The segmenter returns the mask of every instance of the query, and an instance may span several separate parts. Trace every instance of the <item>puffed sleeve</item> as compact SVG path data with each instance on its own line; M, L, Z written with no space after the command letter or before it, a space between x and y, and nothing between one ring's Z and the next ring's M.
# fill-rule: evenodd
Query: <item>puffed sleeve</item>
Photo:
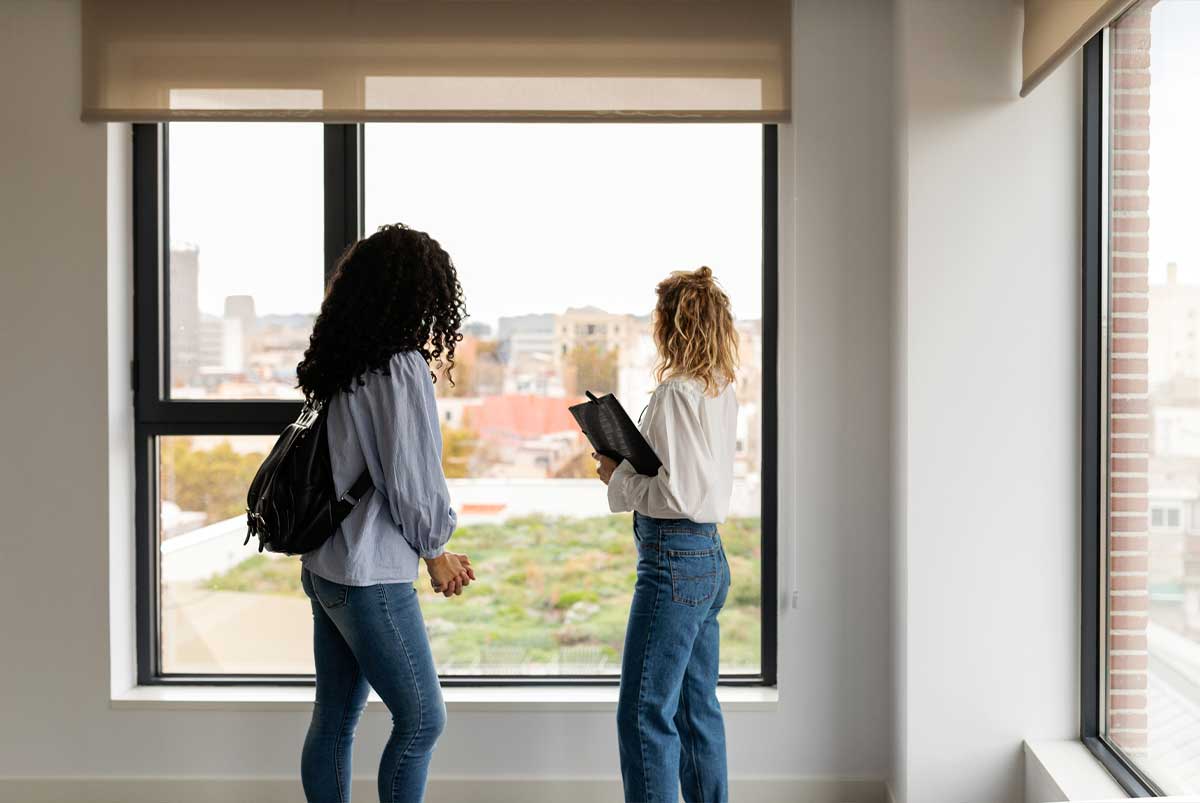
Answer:
M375 376L370 393L365 394L373 426L377 452L382 470L382 486L392 518L400 528L403 536L422 558L433 558L442 554L456 525L456 514L450 505L450 497L441 462L442 440L433 387L427 366L415 351L395 355L389 365L390 376Z

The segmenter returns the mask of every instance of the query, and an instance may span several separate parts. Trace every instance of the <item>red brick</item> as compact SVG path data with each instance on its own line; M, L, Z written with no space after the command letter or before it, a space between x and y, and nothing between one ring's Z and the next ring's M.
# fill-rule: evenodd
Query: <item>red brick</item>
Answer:
M1111 204L1114 211L1147 211L1149 206L1148 196L1142 192L1135 194L1114 194L1111 199Z
M1137 616L1124 614L1120 615L1113 614L1110 618L1110 626L1112 631L1145 631L1148 621L1148 616Z
M1110 636L1108 641L1109 649L1116 651L1145 652L1148 647L1146 634L1119 634Z
M1112 319L1111 331L1115 333L1148 333L1148 327L1146 318L1142 317L1116 317ZM1139 391L1129 390L1121 391L1114 388L1114 392L1136 392L1145 393L1145 389Z
M1114 273L1123 274L1145 274L1148 269L1148 258L1141 256L1117 256L1112 259L1112 269Z
M1123 437L1111 439L1111 452L1125 454L1132 453L1148 453L1149 449L1148 437L1133 437ZM1133 381L1131 380L1114 380L1114 385L1118 381Z
M1113 147L1117 150L1149 150L1150 136L1143 134L1121 134L1113 137Z
M1149 231L1150 223L1148 216L1143 214L1128 215L1111 218L1112 228L1113 232L1140 234L1145 234Z
M1145 674L1134 672L1115 672L1109 674L1109 686L1113 689L1147 689L1147 678Z
M1145 496L1111 497L1109 507L1112 512L1128 513L1143 513L1148 511L1148 502Z
M1117 293L1137 293L1144 294L1148 292L1148 280L1144 277L1114 277L1110 284L1112 292Z
M1148 132L1150 122L1149 115L1145 113L1129 112L1119 112L1114 115L1113 126L1119 134Z
M1110 409L1113 414L1147 414L1148 404L1147 399L1141 398L1134 398L1121 397L1110 400Z
M1142 357L1148 354L1148 338L1141 336L1120 335L1110 339L1110 351L1114 357ZM1121 412L1114 409L1113 412Z
M1114 572L1146 572L1148 569L1148 557L1144 555L1132 556L1121 555L1110 557L1110 570Z
M1113 251L1128 254L1143 254L1148 252L1148 239L1145 235L1115 234L1112 238L1112 247Z
M1143 713L1134 713L1112 712L1109 717L1110 724L1110 728L1115 729L1145 729L1147 726L1147 716Z
M1148 368L1148 359L1144 357L1120 356L1122 357L1115 357L1111 360L1112 366L1111 370L1113 374L1127 375L1146 375Z
M1111 472L1121 474L1144 474L1148 472L1148 459L1143 457L1132 457L1122 456L1118 457L1114 456L1111 461Z
M1144 611L1148 610L1148 597L1145 595L1136 595L1134 596L1111 596L1109 604L1110 610L1117 611Z
M1121 26L1113 29L1114 36L1113 47L1118 52L1125 53L1149 50L1150 45L1150 34L1143 30L1123 29Z
M1148 92L1116 92L1112 96L1113 107L1121 111L1142 112L1148 111L1150 106L1150 96ZM1121 153L1118 149L1116 153Z
M1109 655L1109 669L1123 669L1146 670L1148 666L1148 656L1144 654L1139 655L1135 654Z
M1150 430L1150 423L1148 417L1144 416L1127 418L1114 418L1110 423L1111 432L1115 434L1148 434ZM1136 363L1145 361L1133 360L1118 360L1114 363Z
M1111 389L1113 394L1146 394L1149 383L1144 379L1128 378L1115 378L1111 380ZM1130 320L1128 319L1117 319L1117 324L1122 320Z
M1130 575L1118 574L1110 575L1109 582L1109 588L1114 591L1134 591L1147 589L1148 576L1144 574L1134 574Z
M1150 60L1149 53L1144 51L1138 52L1125 52L1113 54L1111 61L1112 66L1117 70L1126 69L1135 69L1139 68L1144 69L1150 67Z
M1110 539L1110 550L1113 552L1143 552L1147 550L1148 540L1146 534L1114 534Z
M1111 301L1110 307L1112 312L1117 313L1144 313L1148 311L1148 298L1145 296L1115 296Z
M1131 694L1127 693L1110 694L1110 710L1115 711L1124 711L1131 712L1144 711L1147 706L1147 695L1135 693Z
M1112 165L1112 169L1120 171L1144 171L1149 169L1150 158L1148 152L1119 152L1113 156Z
M1148 481L1144 478L1114 477L1110 479L1111 491L1115 493L1146 493L1148 489Z

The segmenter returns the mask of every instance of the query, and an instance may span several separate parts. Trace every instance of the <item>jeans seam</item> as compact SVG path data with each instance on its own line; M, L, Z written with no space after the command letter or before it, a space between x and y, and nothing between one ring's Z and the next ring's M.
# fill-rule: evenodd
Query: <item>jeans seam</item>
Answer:
M350 708L350 702L359 679L360 668L355 667L353 679L347 690L346 696L343 704L341 721L334 740L335 781L338 791L339 803L345 802L345 796L342 790L340 772L341 767L340 756L340 746Z
M378 586L385 614L393 633L399 642L405 654L418 703L417 710L418 715L417 724L409 741L400 755L390 781L390 798L394 801L396 796L395 783L408 752L420 733L423 725L423 703L420 686L416 679L415 668L406 642L393 621L388 604L384 586Z
M688 751L690 755L693 769L693 778L695 783L697 803L703 803L702 785L700 781L700 766L696 759L695 742L692 724L689 719L689 713L690 708L687 701L687 678L686 670L681 689L680 702L683 709L683 719L687 733ZM700 634L696 635L698 642ZM703 623L700 630L703 631Z
M643 789L646 793L648 803L653 803L650 800L648 774L645 747L646 742L643 725L644 717L643 712L644 694L646 686L647 664L651 651L648 645L644 650L642 670L639 679L637 715L637 723L641 764ZM662 590L660 586L656 591L654 605L651 612L646 641L647 645L652 643L653 630L657 621L657 612L662 594Z

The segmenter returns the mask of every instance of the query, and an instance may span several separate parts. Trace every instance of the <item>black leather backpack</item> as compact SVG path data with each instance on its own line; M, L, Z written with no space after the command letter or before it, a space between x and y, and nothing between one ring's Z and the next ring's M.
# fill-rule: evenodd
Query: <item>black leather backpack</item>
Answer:
M346 493L338 497L335 490L331 463L326 436L327 405L308 402L295 422L287 427L253 478L247 496L247 535L244 544L256 535L259 540L259 550L294 555L313 551L335 534L340 524L373 485L366 468Z

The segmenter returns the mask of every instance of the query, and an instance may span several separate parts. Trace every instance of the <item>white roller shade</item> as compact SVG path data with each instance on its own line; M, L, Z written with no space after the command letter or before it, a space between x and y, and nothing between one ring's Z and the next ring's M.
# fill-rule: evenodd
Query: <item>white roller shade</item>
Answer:
M1136 0L1024 0L1025 16L1022 46L1023 80L1020 96L1025 97L1044 79L1102 29L1135 4Z
M790 0L235 0L83 0L83 115L84 120L153 121L184 119L308 119L334 122L443 119L721 119L763 121L786 120L789 114Z

